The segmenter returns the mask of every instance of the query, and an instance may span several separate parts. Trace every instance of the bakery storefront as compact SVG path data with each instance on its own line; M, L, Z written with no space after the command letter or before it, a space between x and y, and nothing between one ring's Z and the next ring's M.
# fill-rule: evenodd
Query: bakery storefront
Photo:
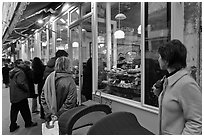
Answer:
M79 103L81 103L81 96L80 92L83 84L83 69L88 59L92 56L92 99L97 102L109 105L113 112L120 111L129 111L135 114L142 125L154 133L158 135L158 99L152 92L152 86L155 82L163 77L167 72L160 70L158 62L158 55L157 50L160 45L172 39L179 39L186 45L188 53L187 64L190 73L194 74L197 82L201 85L201 25L200 9L201 3L185 2L113 2L86 2L84 3L65 3L60 15L54 18L51 16L44 27L35 33L27 42L29 54L28 57L32 59L33 57L38 56L42 58L45 63L53 56L57 50L62 49L67 51L72 62L72 66L74 74L75 81L78 87L79 93ZM197 71L195 73L195 67Z

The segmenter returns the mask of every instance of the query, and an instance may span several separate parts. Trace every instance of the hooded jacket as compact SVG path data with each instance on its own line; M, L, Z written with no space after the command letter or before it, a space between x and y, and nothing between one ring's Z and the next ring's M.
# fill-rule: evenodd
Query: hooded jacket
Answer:
M76 106L77 104L77 90L76 85L73 79L71 74L70 73L62 72L56 72L55 79L55 89L56 93L57 111L57 116L61 115L63 112ZM49 111L46 101L45 100L44 90L41 95L41 102L43 106L46 115L52 114L51 113L50 109Z
M9 72L10 82L10 102L13 103L17 103L24 99L28 98L29 94L29 88L27 79L25 74L21 68L16 67Z

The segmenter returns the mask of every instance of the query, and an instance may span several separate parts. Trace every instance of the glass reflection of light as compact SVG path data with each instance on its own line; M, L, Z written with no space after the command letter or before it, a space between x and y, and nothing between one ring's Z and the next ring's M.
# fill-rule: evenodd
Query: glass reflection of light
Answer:
M79 47L79 43L77 42L73 42L72 45L72 47Z

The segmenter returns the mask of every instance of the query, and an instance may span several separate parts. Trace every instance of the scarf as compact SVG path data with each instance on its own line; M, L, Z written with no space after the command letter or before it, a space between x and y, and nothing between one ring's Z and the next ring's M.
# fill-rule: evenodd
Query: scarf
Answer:
M55 76L56 72L55 71L53 72L48 76L46 80L43 88L44 92L45 100L49 109L50 110L52 114L56 114L57 110L56 94L55 87Z

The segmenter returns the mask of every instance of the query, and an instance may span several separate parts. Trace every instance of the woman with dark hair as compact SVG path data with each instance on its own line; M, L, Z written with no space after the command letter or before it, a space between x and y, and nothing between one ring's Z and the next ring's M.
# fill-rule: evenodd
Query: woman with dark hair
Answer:
M154 92L159 96L159 118L160 122L159 127L159 133L162 134L202 134L202 97L201 90L195 80L191 77L186 69L186 64L187 50L185 46L178 40L172 40L163 46L160 46L158 50L159 55L159 59L158 59L161 70L166 70L170 73L165 76L162 80L154 85ZM156 93L156 91L161 91L159 92Z
M44 84L43 75L45 68L44 64L43 63L40 58L36 57L35 57L32 62L33 76L34 84L37 84L38 94L39 98L40 110L40 118L44 119L44 112L41 102L41 98L40 98L42 91L43 86Z

